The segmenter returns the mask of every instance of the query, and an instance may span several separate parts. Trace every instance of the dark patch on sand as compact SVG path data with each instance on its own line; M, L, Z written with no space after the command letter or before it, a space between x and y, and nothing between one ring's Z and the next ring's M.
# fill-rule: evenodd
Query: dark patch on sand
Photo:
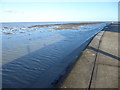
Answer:
M4 31L4 34L9 35L9 34L13 34L14 33L7 32L6 34Z
M53 26L57 26L58 27L54 27L53 30L59 30L70 29L79 30L76 28L82 26L87 25L91 25L100 24L100 22L98 23L99 22L95 23L71 23L63 24L59 24L45 25L37 25L29 27L27 28L35 28L33 27L40 28L49 27Z

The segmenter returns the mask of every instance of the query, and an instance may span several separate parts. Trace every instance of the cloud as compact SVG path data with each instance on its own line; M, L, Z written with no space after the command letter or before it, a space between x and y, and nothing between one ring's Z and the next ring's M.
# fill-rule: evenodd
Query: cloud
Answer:
M4 9L3 12L11 13L16 12L12 9Z

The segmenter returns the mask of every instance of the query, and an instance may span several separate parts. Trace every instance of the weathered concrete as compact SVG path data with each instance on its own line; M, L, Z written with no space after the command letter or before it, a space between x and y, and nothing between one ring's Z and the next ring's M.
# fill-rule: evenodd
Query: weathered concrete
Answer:
M101 32L96 36L95 37L89 45L89 47L87 47L85 51L84 51L82 55L76 63L72 70L61 86L61 88L87 88L89 87L89 83L91 78L92 70L94 65L95 59L95 55L96 57L97 52L90 49L88 48L92 46L93 47L98 49L99 44L100 40L100 39L102 36L104 32L103 30L102 32Z
M60 88L89 88L87 89L96 88L118 88L118 61L119 57L118 56L118 31L117 33L118 26L115 24L113 24L103 30L105 30L105 32L103 31L101 32L97 35L95 37L92 41L88 46L86 50L84 51L82 55L78 60L73 68L69 74L61 85Z
M117 60L118 54L118 33L113 31L117 29L117 26L113 24L114 25L112 25L108 28L110 29L106 31L103 38L102 37L102 42L101 42L99 50L96 61L96 65L95 68L92 82L91 87L92 88L118 88L118 63L119 61Z

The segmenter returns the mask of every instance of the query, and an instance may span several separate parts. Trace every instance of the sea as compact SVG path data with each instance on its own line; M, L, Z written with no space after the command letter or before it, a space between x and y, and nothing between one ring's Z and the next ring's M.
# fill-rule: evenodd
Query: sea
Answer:
M1 33L2 39L2 84L3 88L27 88L36 86L36 83L39 82L39 86L40 88L49 87L54 80L64 71L68 64L74 61L76 61L82 51L87 45L94 36L101 31L104 27L108 25L108 23L104 22L98 24L92 25L85 25L78 27L80 28L74 29L55 30L53 29L57 27L56 26L37 28L29 28L29 27L37 25L44 25L72 23L83 23L81 22L12 22L10 23L2 23L2 29Z

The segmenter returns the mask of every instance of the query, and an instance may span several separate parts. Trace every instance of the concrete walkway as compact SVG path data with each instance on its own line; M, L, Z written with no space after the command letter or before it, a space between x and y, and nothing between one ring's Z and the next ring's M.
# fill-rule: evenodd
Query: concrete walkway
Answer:
M118 78L120 78L118 74L118 70L120 66L118 63L119 63L120 58L118 56L118 34L119 34L117 30L118 30L118 24L114 23L107 27L97 35L95 37L85 50L82 55L76 63L71 71L64 81L61 85L60 88L85 88L89 89L94 88L118 88Z

